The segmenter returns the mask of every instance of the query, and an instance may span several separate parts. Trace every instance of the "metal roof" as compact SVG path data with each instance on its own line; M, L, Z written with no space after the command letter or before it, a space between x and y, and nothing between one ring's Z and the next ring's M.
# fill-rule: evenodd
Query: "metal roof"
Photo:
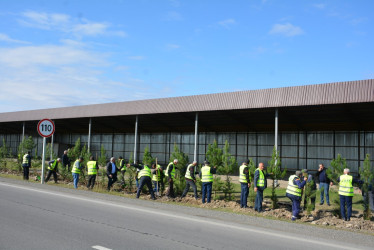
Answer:
M0 113L0 122L32 121L39 120L43 118L58 119L64 119L94 117L123 116L128 116L146 114L163 114L172 113L195 112L233 110L260 109L269 108L306 106L355 103L374 103L374 79L365 80L341 82L325 84L312 85L245 91L232 92L213 94L178 97L122 102L89 105L37 110L12 112Z

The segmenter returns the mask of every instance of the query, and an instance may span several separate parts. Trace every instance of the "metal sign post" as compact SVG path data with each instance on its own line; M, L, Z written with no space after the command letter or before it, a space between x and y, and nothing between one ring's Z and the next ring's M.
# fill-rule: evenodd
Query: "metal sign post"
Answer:
M37 126L37 128L39 135L43 137L43 144L42 163L41 182L41 184L44 184L44 180L45 164L45 154L46 142L46 138L47 138L53 135L55 131L55 126L52 120L48 119L44 119L40 120Z

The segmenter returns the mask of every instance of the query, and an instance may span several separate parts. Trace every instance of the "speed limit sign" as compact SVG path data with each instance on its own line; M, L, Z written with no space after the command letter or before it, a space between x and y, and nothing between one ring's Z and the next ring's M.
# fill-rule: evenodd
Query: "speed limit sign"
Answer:
M40 136L44 137L48 137L52 136L55 130L55 126L52 120L48 119L44 119L40 120L37 126L37 129Z

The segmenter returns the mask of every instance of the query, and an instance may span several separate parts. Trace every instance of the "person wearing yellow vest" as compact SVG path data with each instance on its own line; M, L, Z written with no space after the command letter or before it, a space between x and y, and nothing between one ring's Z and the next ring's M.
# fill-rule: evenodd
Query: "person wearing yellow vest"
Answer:
M167 197L170 198L175 198L175 196L173 186L174 181L175 177L175 170L176 166L178 163L178 159L174 159L173 162L170 162L167 167L165 175L168 179L169 187L168 191L166 193Z
M152 172L151 170L146 164L142 165L136 164L138 165L134 165L136 168L140 170L138 174L139 182L139 186L137 190L137 193L136 198L139 198L141 190L146 184L151 195L151 197L154 201L156 199L153 191L151 178Z
M118 161L119 159L119 169L122 175L121 184L125 186L125 179L126 167L125 160L121 157L123 156L119 156Z
M247 199L249 194L250 180L249 171L248 167L249 161L247 160L242 163L242 164L239 168L239 181L241 185L240 208L247 208Z
M204 165L201 169L200 173L200 177L202 182L202 203L204 204L205 202L210 203L211 201L212 188L213 180L213 174L217 173L216 172L216 167L210 167L210 163L208 161L204 161Z
M58 165L61 161L61 159L59 158L55 160L53 160L48 162L48 172L47 176L45 180L45 182L48 182L51 176L53 174L54 182L57 183L57 179Z
M163 173L162 167L158 164L152 164L152 180L154 187L153 191L157 193L160 191L160 188L162 180L161 175L162 177L162 171Z
M22 163L23 173L23 180L29 180L29 170L31 167L31 155L29 150L23 157Z
M349 175L350 171L347 167L345 170L344 168L344 174L340 176L337 180L339 184L339 188L340 206L342 220L349 221L352 214L352 199L354 195L353 188L353 183L362 184L362 181L356 179ZM347 207L347 209L344 208Z
M263 162L259 163L258 167L255 171L254 176L254 190L256 193L255 203L254 210L258 212L262 212L263 193L264 191L267 187L267 179L265 179L269 176L265 171L264 169L265 167Z
M80 174L83 167L81 163L83 162L83 157L79 157L75 162L72 168L72 172L74 187L76 189L78 188L79 174Z
M292 202L292 221L295 221L298 217L300 209L300 204L302 196L302 190L305 185L308 178L304 177L303 181L299 180L302 178L302 172L300 171L296 171L294 175L289 176L288 186L286 191L286 195Z
M197 188L195 183L196 181L196 176L195 178L196 173L195 169L197 165L197 161L193 161L191 165L190 163L187 167L185 175L186 185L186 186L182 194L181 198L184 198L187 194L189 190L190 187L192 187L196 201L198 199L197 192Z
M96 161L95 160L93 156L90 156L90 158L88 162L87 163L87 169L88 179L87 188L92 190L95 184L95 182L97 174L99 168Z

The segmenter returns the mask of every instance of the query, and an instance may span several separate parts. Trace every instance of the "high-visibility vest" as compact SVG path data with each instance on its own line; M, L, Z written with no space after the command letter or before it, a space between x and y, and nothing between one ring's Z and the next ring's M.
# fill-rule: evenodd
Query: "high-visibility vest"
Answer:
M258 168L257 167L256 171L259 171L259 177L257 181L257 187L264 187L265 185L265 176L263 172L263 171Z
M23 160L22 164L28 164L29 163L28 158L28 156L30 155L26 154L23 156Z
M74 173L80 174L81 172L81 171L76 165L77 163L80 168L80 161L78 160L76 160L74 164L71 172Z
M125 159L121 159L119 165L119 166L122 166L122 167L121 167L120 171L125 171L125 165L123 165L123 167L122 164L124 160Z
M87 171L88 175L96 175L97 173L97 162L95 161L88 161L87 164Z
M297 196L301 197L302 191L303 190L298 187L298 186L293 184L294 179L299 178L297 175L291 175L289 178L288 186L286 192L287 193Z
M348 196L354 196L353 189L352 180L353 182L353 177L349 175L342 175L340 176L339 189L339 195Z
M249 166L243 164L243 165L240 166L239 171L239 182L242 183L248 183L246 176L245 172L244 174L244 169Z
M201 168L202 179L200 180L203 182L213 182L213 174L210 172L211 168L210 166L205 166Z
M58 163L57 160L54 160L54 162L52 164L48 165L48 170L55 170L56 167Z
M169 168L172 167L171 174L170 178L171 177L173 179L175 179L175 167L173 162L170 162L168 166L167 167L166 171L165 176L169 176L168 171L169 173Z
M156 166L156 170L152 177L152 180L157 182L161 181L161 170L160 172L161 166L159 164Z
M189 167L196 167L192 164L189 164L186 171L185 176L185 178L190 179L191 179L192 181L193 177L191 177L191 174L189 169L191 168ZM195 168L193 169L195 170ZM195 171L194 172L195 175Z
M139 171L138 177L139 179L144 176L152 177L151 176L151 172L150 168L146 165L144 165L142 170Z

